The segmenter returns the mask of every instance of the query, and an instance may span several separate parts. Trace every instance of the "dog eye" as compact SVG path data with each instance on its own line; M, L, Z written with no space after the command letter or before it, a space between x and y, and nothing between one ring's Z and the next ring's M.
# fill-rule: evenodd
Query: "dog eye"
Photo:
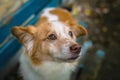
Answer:
M48 37L49 40L56 40L57 38L55 34L50 34Z
M69 34L72 38L73 36L73 35L72 31L69 31Z

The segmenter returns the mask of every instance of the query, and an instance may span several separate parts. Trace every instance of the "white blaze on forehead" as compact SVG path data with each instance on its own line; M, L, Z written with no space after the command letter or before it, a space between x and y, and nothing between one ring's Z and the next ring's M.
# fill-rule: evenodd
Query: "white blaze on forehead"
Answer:
M54 22L49 22L53 25L52 26L56 33L57 34L61 35L61 37L67 38L68 37L69 39L68 34L69 29L70 28L66 27L66 25L61 22L57 21L52 21Z
M56 9L54 8L48 8L44 10L42 15L40 15L48 18L48 21L51 21L58 20L58 16L51 14L50 11Z

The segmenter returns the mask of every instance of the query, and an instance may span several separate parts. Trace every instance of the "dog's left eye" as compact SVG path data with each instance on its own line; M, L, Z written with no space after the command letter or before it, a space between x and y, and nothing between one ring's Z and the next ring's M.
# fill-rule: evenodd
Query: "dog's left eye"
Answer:
M73 35L72 31L69 31L69 34L72 38L73 36Z
M50 34L48 37L49 40L56 40L57 38L55 34Z

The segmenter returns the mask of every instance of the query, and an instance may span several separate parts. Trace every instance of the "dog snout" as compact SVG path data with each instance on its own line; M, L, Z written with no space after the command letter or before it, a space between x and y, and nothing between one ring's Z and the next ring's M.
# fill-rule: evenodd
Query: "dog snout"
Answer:
M81 50L81 46L77 44L75 44L70 47L70 51L75 54L79 54Z

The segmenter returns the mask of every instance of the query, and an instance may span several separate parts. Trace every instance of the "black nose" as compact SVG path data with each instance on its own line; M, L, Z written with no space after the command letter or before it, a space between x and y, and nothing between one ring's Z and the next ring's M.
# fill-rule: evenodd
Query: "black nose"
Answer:
M71 52L77 54L79 54L81 50L81 46L77 44L75 44L71 46L70 49Z

